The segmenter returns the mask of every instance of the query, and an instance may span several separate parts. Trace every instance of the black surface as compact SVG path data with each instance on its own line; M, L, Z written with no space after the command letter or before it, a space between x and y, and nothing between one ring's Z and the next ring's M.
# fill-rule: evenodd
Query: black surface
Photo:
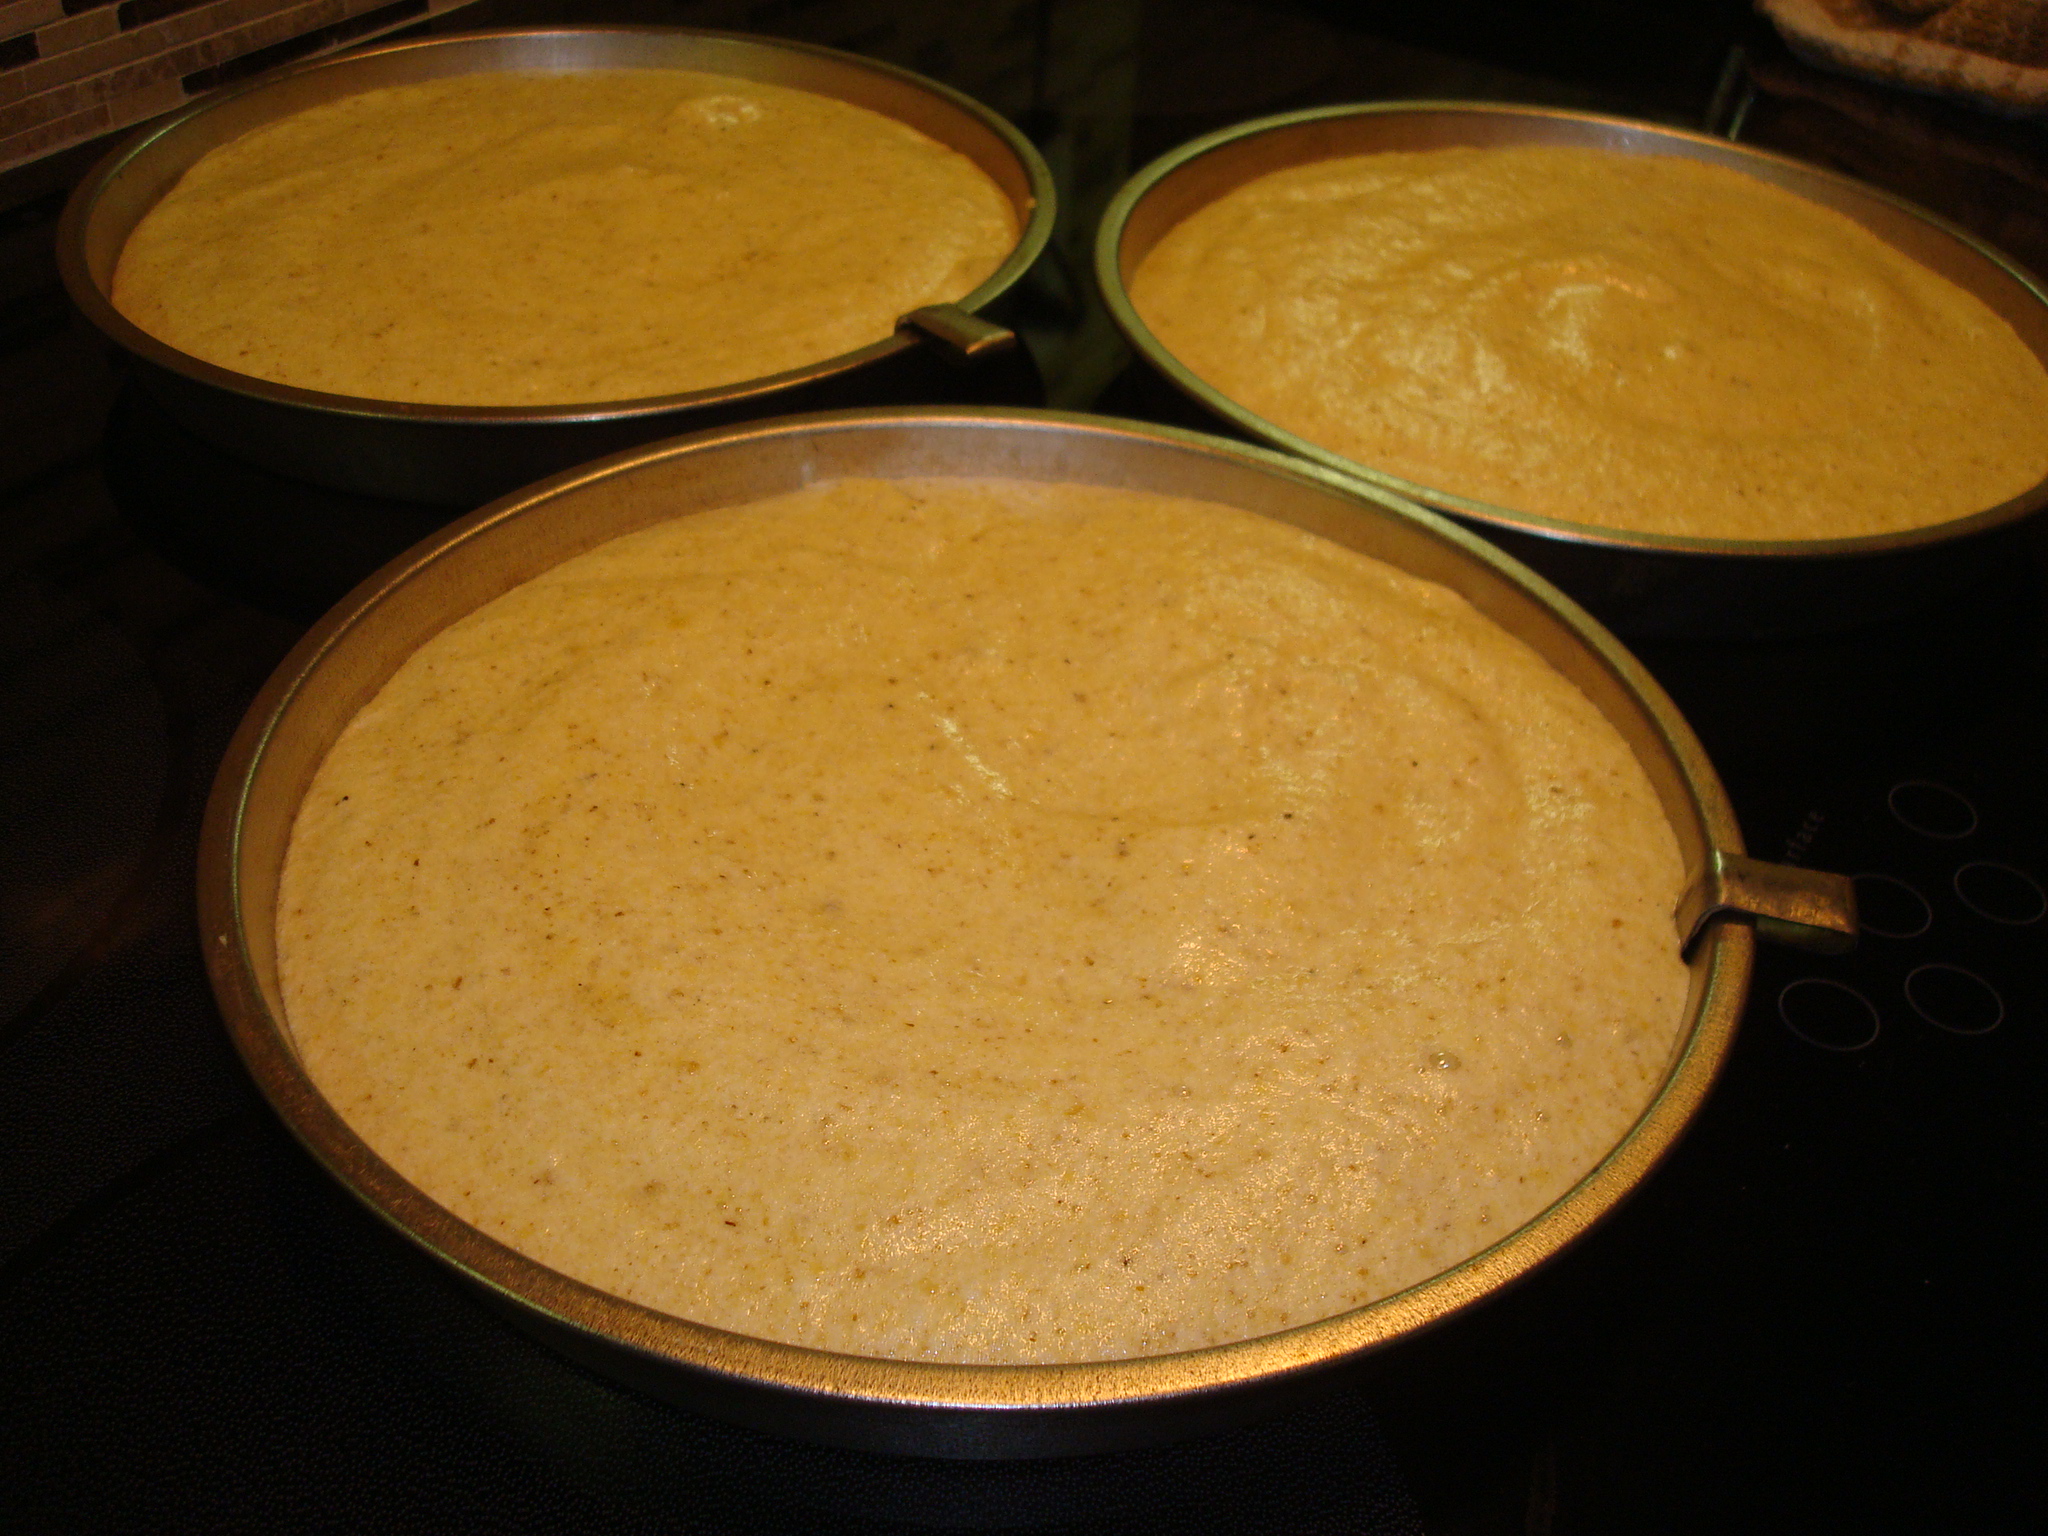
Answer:
M1242 1431L1156 1452L1007 1467L920 1462L795 1446L633 1397L507 1329L444 1272L353 1206L274 1125L224 1042L192 938L191 861L206 783L244 704L308 616L447 514L318 493L208 453L148 409L118 392L89 337L38 323L0 336L0 1523L0 1531L747 1531L1013 1527L1052 1531L1565 1532L2039 1530L2046 1527L2041 1276L2048 903L2048 610L2038 534L1970 589L1901 619L1798 641L1641 646L1720 764L1754 852L1857 874L1878 932L1842 960L1768 953L1729 1068L1690 1136L1627 1206L1543 1273L1471 1316L1360 1366L1321 1400ZM1748 134L1940 201L1950 215L2020 245L2041 230L2042 132L1833 80L1789 61L1740 6L1254 5L1029 6L958 13L907 5L646 4L583 12L740 26L871 49L983 95L1043 139L1083 220L1138 160L1230 119L1349 96L1463 94L1577 103L1696 123L1746 107ZM1060 404L1093 398L1121 364L1074 276L1085 229L1032 282L1030 331ZM0 219L21 314L49 309L48 204ZM465 20L537 20L564 8L484 0Z

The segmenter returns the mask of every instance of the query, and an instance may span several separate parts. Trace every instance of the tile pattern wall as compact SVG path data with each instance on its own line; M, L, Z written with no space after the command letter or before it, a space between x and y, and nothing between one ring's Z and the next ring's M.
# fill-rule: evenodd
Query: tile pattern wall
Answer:
M181 106L195 95L280 64L316 56L460 8L471 0L0 0L0 173Z

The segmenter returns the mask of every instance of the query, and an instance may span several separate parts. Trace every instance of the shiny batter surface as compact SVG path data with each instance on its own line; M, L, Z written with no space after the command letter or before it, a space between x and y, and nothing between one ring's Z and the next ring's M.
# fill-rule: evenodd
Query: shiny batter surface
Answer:
M904 312L967 295L1005 260L1019 235L1010 201L972 161L892 118L808 92L683 70L605 70L567 74L493 72L359 93L257 129L203 157L130 235L113 280L113 303L139 327L192 355L264 379L361 397L446 404L541 405L653 397L760 378L886 339Z
M1739 172L1678 157L1625 155L1560 145L1377 154L1314 163L1265 175L1206 205L1168 233L1131 278L1131 302L1162 343L1206 383L1300 437L1423 486L1568 521L1668 534L1765 540L1847 537L1935 524L1997 506L2048 475L2048 372L2003 321L1978 300L1837 213Z
M421 649L344 732L303 805L284 874L278 932L290 1023L316 1083L377 1152L449 1209L550 1266L667 1312L760 1337L893 1358L1025 1362L1127 1357L1240 1339L1323 1318L1420 1281L1505 1236L1587 1173L1641 1113L1668 1065L1688 990L1670 914L1682 879L1674 838L1630 750L1574 686L1452 594L1277 523L1211 505L1071 485L853 481L658 526L566 563L456 624Z

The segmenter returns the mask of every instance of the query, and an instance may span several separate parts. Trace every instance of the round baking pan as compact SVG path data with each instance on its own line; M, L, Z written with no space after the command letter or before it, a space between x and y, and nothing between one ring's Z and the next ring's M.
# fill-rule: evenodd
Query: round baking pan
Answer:
M1664 636L1766 636L1839 628L1904 611L1979 575L2019 521L2048 504L2048 478L2000 505L1929 527L1841 539L1781 541L1718 539L1621 530L1527 513L1409 481L1305 440L1230 399L1186 368L1147 327L1128 297L1130 275L1170 229L1200 208L1260 175L1321 160L1382 152L1550 144L1597 148L1618 154L1683 156L1748 174L1848 216L1909 257L1984 301L2048 366L2048 294L2026 271L1964 231L1894 196L1804 163L1709 136L1636 121L1547 108L1456 102L1407 102L1315 108L1246 122L1194 140L1153 161L1126 183L1105 213L1096 241L1095 272L1107 306L1152 378L1167 382L1165 416L1183 399L1237 432L1423 502L1479 530L1560 585L1604 621L1628 634Z
M1043 250L1053 226L1056 204L1050 172L1031 144L1001 117L956 91L894 66L807 44L674 28L483 31L378 47L276 71L149 126L110 153L74 191L59 227L57 256L66 287L89 320L129 355L141 381L182 426L231 453L297 478L351 492L465 508L597 456L684 430L799 410L870 404L970 401L1017 404L1041 398L1035 370L1012 334L980 312L1000 302ZM677 68L806 90L894 117L972 160L1010 199L1021 234L995 273L955 303L917 312L891 336L793 370L727 385L650 398L559 406L448 406L337 395L252 377L191 356L135 327L110 301L112 276L125 240L156 203L208 152L264 124L354 93L464 74L513 70L561 72L608 68Z
M476 1283L520 1324L590 1366L647 1392L779 1433L878 1450L961 1457L1065 1455L1162 1441L1226 1424L1302 1390L1317 1374L1429 1327L1537 1266L1615 1205L1671 1146L1699 1105L1729 1047L1748 986L1756 928L1791 921L1809 938L1853 930L1846 881L1746 860L1730 806L1694 734L1639 664L1568 599L1477 537L1390 494L1281 454L1168 428L1046 412L885 410L806 417L721 429L631 452L518 493L457 521L364 583L308 633L256 699L224 761L208 811L199 868L202 939L214 987L235 1043L275 1110L329 1172L389 1223ZM777 495L830 478L958 475L1123 487L1216 501L1284 521L1452 588L1566 674L1625 736L1656 789L1691 873L1670 937L1691 967L1687 1011L1662 1084L1628 1133L1556 1203L1482 1252L1413 1288L1321 1322L1229 1345L1155 1357L1060 1365L970 1366L852 1357L734 1335L636 1305L543 1267L450 1214L386 1165L320 1095L296 1055L275 969L275 906L288 837L319 763L350 720L421 643L522 581L605 541L667 519Z

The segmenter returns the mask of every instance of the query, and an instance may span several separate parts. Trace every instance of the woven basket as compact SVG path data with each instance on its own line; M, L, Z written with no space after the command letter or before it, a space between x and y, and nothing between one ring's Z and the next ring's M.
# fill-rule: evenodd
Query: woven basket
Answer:
M1770 18L1795 52L1819 65L1917 90L1959 98L1995 111L2014 114L2048 112L2048 0L1758 0L1758 8Z

